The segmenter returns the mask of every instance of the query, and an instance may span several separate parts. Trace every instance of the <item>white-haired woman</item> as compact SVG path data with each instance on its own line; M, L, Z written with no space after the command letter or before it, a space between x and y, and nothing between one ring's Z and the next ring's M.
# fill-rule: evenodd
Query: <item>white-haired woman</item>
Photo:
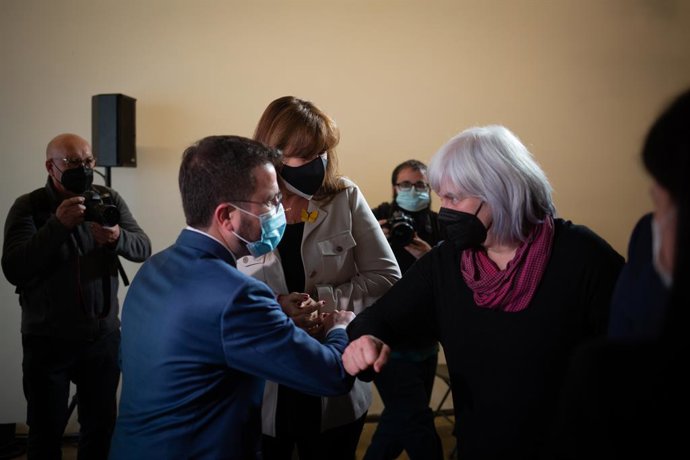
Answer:
M585 339L606 332L610 295L624 260L602 239L587 228L555 217L549 181L524 145L504 126L490 126L468 129L450 140L432 159L429 171L431 186L441 198L440 220L449 238L418 261L389 292L355 319L348 329L354 342L344 355L346 365L366 369L377 356L383 362L388 349L419 335L435 338L443 345L452 383L460 459L538 458L544 447L565 370L573 349Z

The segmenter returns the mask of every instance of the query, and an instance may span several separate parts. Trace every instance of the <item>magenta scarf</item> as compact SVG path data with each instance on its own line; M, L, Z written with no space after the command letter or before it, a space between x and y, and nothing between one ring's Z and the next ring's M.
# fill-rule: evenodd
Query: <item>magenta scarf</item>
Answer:
M536 225L531 231L526 241L519 246L513 259L507 264L506 269L501 271L489 257L483 248L463 251L461 258L461 273L467 285L474 292L474 300L477 305L484 308L498 309L508 312L518 312L524 310L530 303L542 277L549 259L552 246L554 231L554 224L552 216L548 216L543 223Z

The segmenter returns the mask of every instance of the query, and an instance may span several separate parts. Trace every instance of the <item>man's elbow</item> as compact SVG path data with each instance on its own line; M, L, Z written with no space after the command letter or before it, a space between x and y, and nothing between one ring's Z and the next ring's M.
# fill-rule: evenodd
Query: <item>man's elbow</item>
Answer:
M346 373L343 368L343 375L330 386L331 392L323 396L339 396L344 395L350 392L354 384L355 378Z

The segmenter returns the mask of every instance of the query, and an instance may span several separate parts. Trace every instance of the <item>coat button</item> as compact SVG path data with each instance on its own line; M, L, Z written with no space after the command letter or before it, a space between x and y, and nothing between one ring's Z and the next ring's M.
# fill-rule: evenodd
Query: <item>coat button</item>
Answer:
M249 262L248 261L248 257L246 256L242 258L242 262L245 263Z
M342 252L343 250L342 246L337 246L336 248L336 252Z

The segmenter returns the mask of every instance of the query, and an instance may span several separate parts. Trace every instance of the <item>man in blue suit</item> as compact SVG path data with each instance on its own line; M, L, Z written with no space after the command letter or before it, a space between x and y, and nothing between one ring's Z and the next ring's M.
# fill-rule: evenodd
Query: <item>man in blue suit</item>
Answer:
M236 270L236 258L249 254L257 256L273 250L284 233L285 219L275 172L280 153L256 142L236 136L216 136L203 139L184 152L179 175L179 183L187 226L172 246L155 255L140 269L129 290L123 307L121 354L123 380L120 408L110 454L111 459L260 459L260 410L265 378L316 395L339 395L350 390L353 380L343 368L341 355L347 344L346 326L354 316L351 312L335 312L323 319L327 333L323 345L299 328L283 313L272 291L264 284Z

